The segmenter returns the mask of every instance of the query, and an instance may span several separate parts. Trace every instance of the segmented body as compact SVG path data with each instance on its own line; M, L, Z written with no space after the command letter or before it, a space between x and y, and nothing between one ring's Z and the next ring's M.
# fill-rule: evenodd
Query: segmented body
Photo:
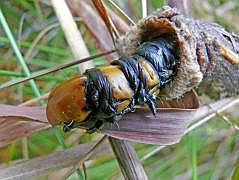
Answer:
M67 131L73 128L82 126L88 123L90 123L91 128L88 129L89 132L93 132L101 127L104 122L108 122L117 123L125 113L134 111L135 105L142 105L146 103L154 114L156 113L156 100L161 88L170 81L171 81L176 72L177 61L173 51L175 47L164 38L158 38L158 39L148 42L143 43L131 57L123 57L112 62L111 65L90 69L85 72L83 76L78 78L84 78L84 93L77 95L84 97L85 101L84 105L80 101L81 106L78 108L77 112L85 113L85 116L79 115L79 119L74 118L64 122L64 131ZM62 107L63 115L67 114L68 115L72 113L76 107L73 106L66 108L63 103L58 103L58 106ZM68 84L76 84L77 78L73 78L65 83L64 86ZM56 88L55 92L62 87L60 87L61 85Z

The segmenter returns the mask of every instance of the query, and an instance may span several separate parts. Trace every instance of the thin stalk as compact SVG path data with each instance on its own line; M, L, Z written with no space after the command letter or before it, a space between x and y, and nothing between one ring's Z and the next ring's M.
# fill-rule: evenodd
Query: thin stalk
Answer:
M40 44L35 47L35 48L39 50L40 51L47 53L53 54L65 57L70 57L71 55L71 54L63 49L58 48L54 47L50 47L45 45L40 45ZM26 41L21 40L17 42L19 43L18 44L22 47L28 48L31 47L31 43ZM10 43L10 40L4 37L1 37L0 35L0 41L6 43Z
M22 73L13 71L4 70L0 70L0 76L11 76L20 77L24 77L24 75Z
M115 2L111 0L107 0L112 6L126 18L131 24L136 25L136 23L122 10Z
M191 150L192 166L192 178L193 180L197 180L197 152L196 139L196 135L194 130L192 133L191 131Z
M63 149L66 149L67 147L62 136L60 132L57 128L52 128L55 136L57 138L58 142Z
M125 179L145 180L148 180L148 178L140 161L133 147L128 141L120 140L110 137L109 136L109 141L116 157L120 167L122 173Z
M112 50L110 51L94 55L83 59L72 61L68 63L61 65L57 67L54 67L44 71L38 73L22 79L18 81L12 82L8 82L10 83L0 85L0 89L3 89L14 85L28 81L47 74L59 71L60 70L70 67L77 64L80 64L99 57L105 56L111 53L113 53L117 50Z
M83 174L80 169L77 169L76 172L79 178L79 179L83 179L84 180L85 179L85 175L84 177Z
M73 171L77 170L76 171L80 168L77 168L78 164L80 163L84 163L85 161L90 159L90 157L94 154L95 150L96 149L98 148L107 137L107 136L104 135L101 139L97 142L96 143L92 148L87 151L89 152L87 152L85 157L81 159L79 163L77 164L73 166L75 167L71 169L67 174L69 174L66 176L70 176L73 172ZM81 177L79 176L78 176L79 178Z
M8 25L4 16L1 9L0 10L0 21L4 31L5 31L6 35L7 36L14 51L18 60L22 67L23 71L25 75L25 76L29 77L31 74L27 66L19 49L18 48L15 40ZM36 97L37 97L41 96L40 92L35 83L34 80L30 80L29 82L33 90Z
M25 14L26 16L25 12L21 17L19 24L19 28L17 29L19 29L17 34L17 38L19 42L20 38L21 40L21 37L23 29L24 19L25 21ZM17 44L19 48L20 50L21 48L18 41L18 43Z
M147 11L147 0L141 0L142 12L142 18L148 17L147 16L148 12Z
M3 77L12 77L14 76L16 78L24 78L24 74L20 72L12 71L4 70L0 70L0 76ZM53 75L48 75L40 77L39 76L39 80L43 80L45 81L50 80L58 81L62 81L66 80L62 77L57 77ZM8 81L5 83L1 84L1 86L5 84L8 84L13 81L11 80L9 81ZM36 74L40 72L42 72L40 71L38 72L36 72ZM34 72L33 76L35 74Z
M58 23L54 23L56 24L53 24L47 27L41 31L33 41L30 47L27 51L25 55L24 54L24 58L27 62L28 61L31 55L31 54L38 43L41 39L42 38L43 38L45 34L54 28L60 25Z

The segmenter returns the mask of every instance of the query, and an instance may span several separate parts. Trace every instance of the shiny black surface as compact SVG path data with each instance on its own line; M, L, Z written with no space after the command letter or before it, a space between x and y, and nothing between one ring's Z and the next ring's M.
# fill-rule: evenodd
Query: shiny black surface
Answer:
M155 94L151 95L149 93L150 90L156 87L149 87L147 83L147 74L143 71L143 67L139 62L139 60L147 62L152 68L157 76L159 80L156 86L157 88L161 88L166 84L171 81L176 72L176 68L177 64L176 57L173 53L173 47L166 39L160 38L150 42L146 42L139 46L135 54L129 57L123 57L119 59L112 62L112 65L118 65L124 74L129 83L130 87L134 92L130 102L129 106L122 111L117 110L118 100L113 98L111 86L105 76L96 68L91 69L87 71L83 74L87 76L86 85L86 97L88 106L87 109L91 109L92 113L89 115L85 121L79 123L73 122L69 122L70 126L65 127L66 132L67 131L72 128L83 126L83 124L91 124L91 128L87 131L93 132L99 129L106 122L117 123L122 117L126 113L134 110L134 106L138 104L139 105L146 103L151 110L154 115L156 112L156 100L157 96Z

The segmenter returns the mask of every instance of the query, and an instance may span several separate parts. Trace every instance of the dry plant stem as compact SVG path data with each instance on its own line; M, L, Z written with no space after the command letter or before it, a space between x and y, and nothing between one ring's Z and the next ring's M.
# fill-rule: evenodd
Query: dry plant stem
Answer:
M186 0L167 0L167 4L172 7L176 7L180 12L181 13L185 15L188 15L189 13L188 5L188 1Z
M47 93L40 96L41 97L34 98L25 102L22 103L18 106L31 106L38 103L42 100L44 100L48 98L49 94L50 93Z
M52 171L61 169L67 167L72 166L72 164L75 164L82 161L87 155L89 149L90 149L94 146L91 142L91 144L82 144L70 149L59 151L46 156L40 157L23 162L18 164L12 165L8 167L0 169L0 179L33 179L44 174L51 173Z
M79 162L75 163L73 163L73 166L67 167L69 166L65 166L66 168L59 170L56 171L49 176L49 180L62 179L67 179L76 169L78 167L82 166L83 172L84 170L84 175L86 176L86 171L84 168L85 164L84 162L91 159L95 159L95 155L99 154L100 157L103 153L102 148L103 146L103 150L106 149L108 150L109 148L106 147L107 143L106 145L107 142L105 142L106 136L103 136L102 138L95 143L95 145L89 148L88 149L86 153L86 157L85 155L84 158L80 159ZM80 145L78 145L72 148L74 149L78 146L82 146ZM109 152L110 151L106 151L108 152L104 154L108 154ZM86 179L88 178L84 178Z
M55 23L51 25L46 28L43 29L37 36L33 41L31 44L30 48L28 49L24 56L25 60L28 61L30 60L31 56L32 53L34 49L39 42L44 36L46 33L58 26L60 25L57 23Z
M87 170L85 163L82 163L82 167L85 177L86 180L88 179Z
M139 160L136 153L135 152L132 145L127 141L120 140L110 137L109 136L109 140L113 150L116 156L123 175L126 180L146 180L148 179L146 174L144 170L142 165Z
M99 141L92 143L81 144L69 149L58 151L46 156L39 157L25 161L20 162L16 164L12 164L5 167L0 167L0 179L37 179L42 179L41 176L50 174L54 171L59 171L59 169L66 168L57 176L50 176L49 180L50 179L66 179L66 177L70 175L68 172L73 172L75 168L73 166L79 163L83 163L87 159L91 158L92 155L98 154L102 155L102 150L99 150L98 146L102 147L106 146L106 143L101 143L107 138L103 137Z
M28 160L29 158L29 157L28 142L27 137L23 137L21 141L23 158L24 160Z
M112 21L112 20L109 15L108 12L103 4L104 3L99 0L92 0L92 2L97 10L99 14L104 22L107 28L109 33L110 33L111 38L114 44L114 46L116 45L116 41L115 40L119 38L119 33L114 24Z
M214 108L209 105L211 104L207 105L213 110L215 111L217 115L221 118L229 125L235 130L238 131L239 129L238 125L232 122L231 121L228 117L221 113L216 110L212 109Z
M195 119L196 123L195 123L188 128L188 129L183 133L186 134L194 129L199 127L217 115L219 114L217 113L221 113L227 109L228 109L233 106L239 103L239 98L238 98L236 99L235 99L227 103L222 106L218 107L214 107L213 105L208 106L209 108L210 110L211 108L211 113L209 113L206 117L202 118ZM202 111L204 110L201 107ZM200 110L198 113L200 114Z
M73 169L66 174L68 174L67 177L71 175L78 167L78 165L80 162L80 165L87 160L91 158L91 157L100 145L104 142L107 137L108 136L104 136L91 148L90 148L84 157L85 158L80 159L82 160L77 164L75 164Z
M112 10L108 8L108 11L112 19L112 20L120 34L124 34L126 32L130 30L130 26L120 17L113 11Z
M65 1L63 0L53 0L51 1L60 23L65 35L71 50L75 58L75 59L79 59L84 58L89 56L89 53L87 48L74 20L70 11ZM82 73L87 69L88 69L95 66L93 64L91 61L81 64L79 67L80 72Z
M67 176L66 177L66 173L68 176L68 173L73 171L73 167L71 165L70 167L62 168L64 169L57 170L49 175L47 178L49 179L47 180L57 180L55 179L60 180L65 180Z
M6 88L10 87L14 85L22 83L36 78L47 74L59 71L66 68L70 67L74 65L83 63L93 59L107 55L112 53L116 51L117 50L112 50L110 51L98 54L92 56L77 60L72 61L68 63L58 66L59 67L54 67L48 70L46 70L42 72L35 74L25 78L23 78L17 81L11 82L11 81L5 84L1 85L0 86L0 90Z
M137 25L136 24L123 10L113 1L112 0L108 0L109 3L118 11L133 25Z
M107 51L113 47L113 43L105 25L102 19L96 11L93 4L89 1L68 0L67 0L67 3L73 15L82 19L82 21L87 29L87 32L89 32L96 47L98 47L102 52ZM115 54L111 54L107 56L107 60L117 59L119 57Z
M147 0L141 0L142 12L142 18L148 17L147 16L148 12L147 11Z

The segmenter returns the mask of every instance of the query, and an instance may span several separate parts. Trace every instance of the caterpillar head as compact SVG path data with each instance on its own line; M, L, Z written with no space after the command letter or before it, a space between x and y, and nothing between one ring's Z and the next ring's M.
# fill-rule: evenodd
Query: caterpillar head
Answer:
M74 127L72 127L72 126L85 120L91 112L91 110L87 108L87 104L85 94L85 85L86 77L82 76L78 76L66 81L59 85L54 88L49 97L47 106L46 111L48 120L51 125L65 125L64 127L64 131L67 131Z

